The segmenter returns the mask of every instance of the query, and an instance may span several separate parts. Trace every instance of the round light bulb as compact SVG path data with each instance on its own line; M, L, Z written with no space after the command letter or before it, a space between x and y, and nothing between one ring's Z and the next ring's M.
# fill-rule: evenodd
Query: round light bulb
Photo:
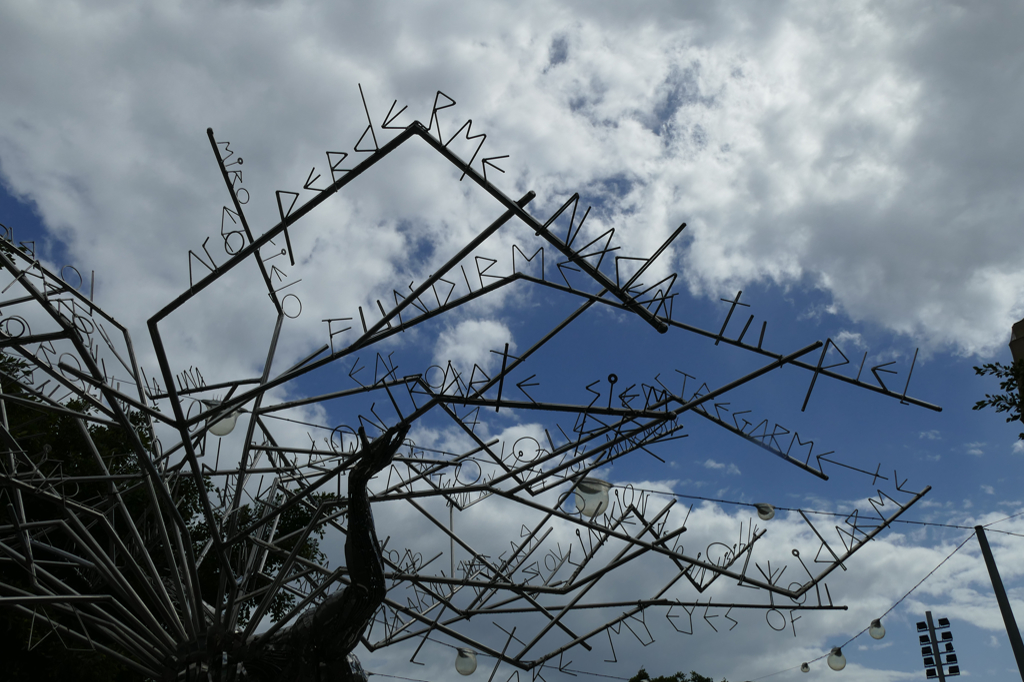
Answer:
M237 410L225 415L211 424L208 419L207 422L209 432L219 437L225 436L231 433L235 427L239 415L241 414L241 410ZM203 402L209 408L217 408L221 403L221 401L208 400Z
M804 673L806 673L810 672L810 668L808 663L807 662L803 662L800 666L800 671Z
M456 670L459 674L467 676L475 672L477 665L476 653L473 650L459 647L455 665Z
M236 411L219 420L210 426L209 428L209 432L219 437L226 436L232 432L235 426L239 412Z
M775 515L775 509L771 504L765 503L757 503L754 505L757 510L758 516L761 520L766 521L773 519Z
M874 619L871 623L869 630L869 635L876 640L880 640L885 636L886 630L881 624L879 619Z
M828 657L827 662L830 668L836 671L839 671L845 668L847 662L841 651L841 647L834 647Z
M609 505L609 492L611 484L602 480L591 478L584 478L577 486L575 490L576 500L576 508L585 516L592 518L607 510Z

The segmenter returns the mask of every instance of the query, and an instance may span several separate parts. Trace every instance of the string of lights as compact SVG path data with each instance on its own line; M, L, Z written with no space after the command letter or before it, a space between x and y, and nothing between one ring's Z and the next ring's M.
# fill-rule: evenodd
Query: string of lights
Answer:
M755 503L730 500L678 493L670 491L666 491L643 488L633 488L637 491L685 499L713 502L738 506L756 507ZM900 519L896 519L891 522L915 525L969 530L973 531L974 525L963 525ZM801 512L808 514L838 517L849 517L848 513L792 508L773 505L775 511L784 511ZM985 525L986 529L990 526L1019 516L1024 515L1024 510ZM1004 530L992 529L991 532L1000 533L1024 538L1024 534Z
M891 612L911 594L927 580L967 543L975 535L973 531L937 565L887 610L880 616L879 621ZM755 681L765 679L806 666L830 656L836 649L840 650L847 646L869 630L871 625L856 634L839 646L826 653L795 666L753 679ZM994 523L1007 520L1002 519Z
M603 678L628 681L632 678L608 674L556 666L548 664L543 664L539 667L564 672L577 675L580 674ZM411 682L428 682L430 681L420 679L367 671L367 675L404 680ZM459 647L427 636L427 641L457 650ZM488 655L478 652L477 657L485 657Z

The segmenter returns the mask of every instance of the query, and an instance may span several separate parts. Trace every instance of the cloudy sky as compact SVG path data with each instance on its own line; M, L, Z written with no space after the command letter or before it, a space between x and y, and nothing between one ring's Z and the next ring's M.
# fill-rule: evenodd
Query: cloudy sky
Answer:
M313 166L325 175L325 150L350 153L367 126L360 84L376 135L394 100L397 125L429 120L439 89L458 104L438 114L446 138L469 118L505 174L489 174L510 197L536 191L530 212L544 219L576 191L593 210L587 226L595 236L612 227L624 254L649 254L683 221L688 229L658 266L680 274L678 307L708 329L721 324L728 308L718 300L740 290L783 349L833 337L850 357L894 364L901 386L918 348L909 394L943 407L941 414L845 387L818 386L807 412L799 412L808 377L799 374L745 400L798 422L848 461L873 470L876 462L934 490L907 518L968 527L1019 512L1023 450L1001 417L969 410L995 384L973 376L972 364L1008 358L1009 326L1024 315L1024 242L1019 238L1024 180L1022 8L1019 4L730 2L691 6L671 2L335 3L323 8L300 2L29 3L15 0L0 5L0 220L50 263L95 273L95 300L130 329L143 365L155 366L144 321L189 286L189 250L221 259L222 206L228 201L205 131L209 126L244 159L247 217L258 234L278 221L274 190L299 191ZM421 148L401 151L379 173L310 218L296 241L297 264L286 271L303 311L286 332L284 354L297 359L326 340L323 319L342 317L391 289L392 280L421 278L435 255L451 252L501 212ZM860 553L835 589L851 611L803 615L810 627L784 638L754 613L734 632L660 633L652 646L576 656L574 668L629 678L643 664L653 675L693 669L721 679L827 679L821 661L807 677L790 669L849 639L896 602L961 542L969 530L903 525ZM1010 679L1014 663L974 539L889 615L883 644L862 637L848 647L848 680L905 680L922 676L914 624L927 609L952 620L963 670L982 679ZM873 492L870 482L838 475L828 484L762 466L745 445L699 425L663 468L620 461L608 475L615 482L649 481L680 494L848 512ZM235 377L259 365L273 318L254 314L267 300L240 275L174 324L167 341L180 363ZM487 364L492 348L529 342L519 323L531 301L499 295L421 342L435 358ZM745 366L730 354L678 358L618 330L619 318L606 317L590 337L566 349L567 364L597 378L618 370L623 346L664 361L665 372L719 361L722 380ZM1024 546L1016 535L990 535L1014 603L1024 610ZM419 668L398 653L363 654L367 670L419 679L449 679L450 668ZM695 507L693 523L746 513L727 507ZM780 513L776 534L783 545L800 521ZM1019 518L993 525L992 530L1024 532ZM474 146L452 147L466 159Z

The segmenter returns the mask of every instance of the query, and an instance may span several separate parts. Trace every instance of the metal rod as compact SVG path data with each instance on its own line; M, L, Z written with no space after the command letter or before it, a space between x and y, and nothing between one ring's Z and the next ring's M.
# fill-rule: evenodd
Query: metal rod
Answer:
M984 527L978 524L975 529L981 549L990 577L1005 626L1022 679L1024 681L1024 645L1006 593L987 539ZM932 623L929 615L929 625Z

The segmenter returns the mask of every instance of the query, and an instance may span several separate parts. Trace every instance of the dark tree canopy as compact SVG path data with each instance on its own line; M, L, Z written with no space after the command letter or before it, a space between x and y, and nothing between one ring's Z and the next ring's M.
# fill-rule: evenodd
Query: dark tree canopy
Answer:
M80 415L92 414L87 404L79 399L66 402L66 413L42 408L38 401L24 390L22 383L28 363L0 352L0 392L7 398L3 403L7 431L18 443L33 446L32 464L43 470L57 468L67 476L100 476L107 473L124 478L117 491L140 526L153 532L144 535L148 553L158 565L163 555L157 548L160 540L152 524L144 523L154 512L150 497L139 481L140 465L127 432L119 427L94 424L85 428L98 453L94 454L79 425ZM61 640L42 620L51 618L59 622L66 618L41 607L34 618L8 609L0 609L0 656L4 662L4 680L41 682L51 680L109 681L143 680L143 676L111 658ZM195 553L201 552L211 534L200 513L200 492L192 477L181 476L172 492L179 513L186 520ZM309 507L297 504L280 516L279 529L286 549L291 550L312 516ZM78 483L65 493L70 501L94 505L113 494L106 482ZM84 593L102 589L102 581L78 569L52 568L66 584L77 586ZM218 563L206 562L199 571L200 589L205 601L214 602L220 577ZM29 575L22 568L0 561L0 583L29 590ZM299 557L320 564L326 559L318 543L324 532L316 528L299 548ZM270 609L271 621L276 621L295 604L295 595L284 592L277 594ZM129 418L145 448L151 446L151 436L143 414L129 411ZM46 517L47 500L24 496L26 518ZM247 524L259 514L245 504L238 511L240 524ZM241 619L245 623L256 601L255 596L242 604ZM284 559L277 553L267 557L267 570L275 569ZM236 548L236 562L245 561L242 551ZM317 500L334 499L334 494L324 493Z
M713 678L705 676L693 671L688 674L681 672L677 672L673 675L665 676L661 676L653 678L648 674L644 668L641 668L635 676L631 678L629 682L714 682ZM728 682L724 677L721 682Z
M3 661L4 680L34 682L76 680L87 682L142 680L143 676L115 660L60 639L44 620L50 618L60 621L62 616L40 607L34 618L7 608L0 610L0 657ZM27 370L27 363L5 354L0 355L0 391L7 397L3 406L8 433L19 442L34 445L32 459L34 466L47 470L59 467L63 472L77 476L97 475L102 473L79 427L75 413L88 411L81 401L68 401L66 414L39 409L23 389L20 381ZM138 472L139 465L123 429L94 425L87 427L111 475L130 475ZM149 497L126 482L119 489L129 507L143 519L149 512ZM29 575L19 567L0 561L0 584L29 589ZM188 481L183 481L178 498L180 511L189 518L198 511L198 493ZM107 494L103 483L81 483L67 493L71 499L84 501ZM74 569L50 568L66 581L86 591L93 589L91 577ZM31 518L46 511L38 508L46 501L24 496L25 516ZM131 420L146 445L150 440L141 415L132 414Z

